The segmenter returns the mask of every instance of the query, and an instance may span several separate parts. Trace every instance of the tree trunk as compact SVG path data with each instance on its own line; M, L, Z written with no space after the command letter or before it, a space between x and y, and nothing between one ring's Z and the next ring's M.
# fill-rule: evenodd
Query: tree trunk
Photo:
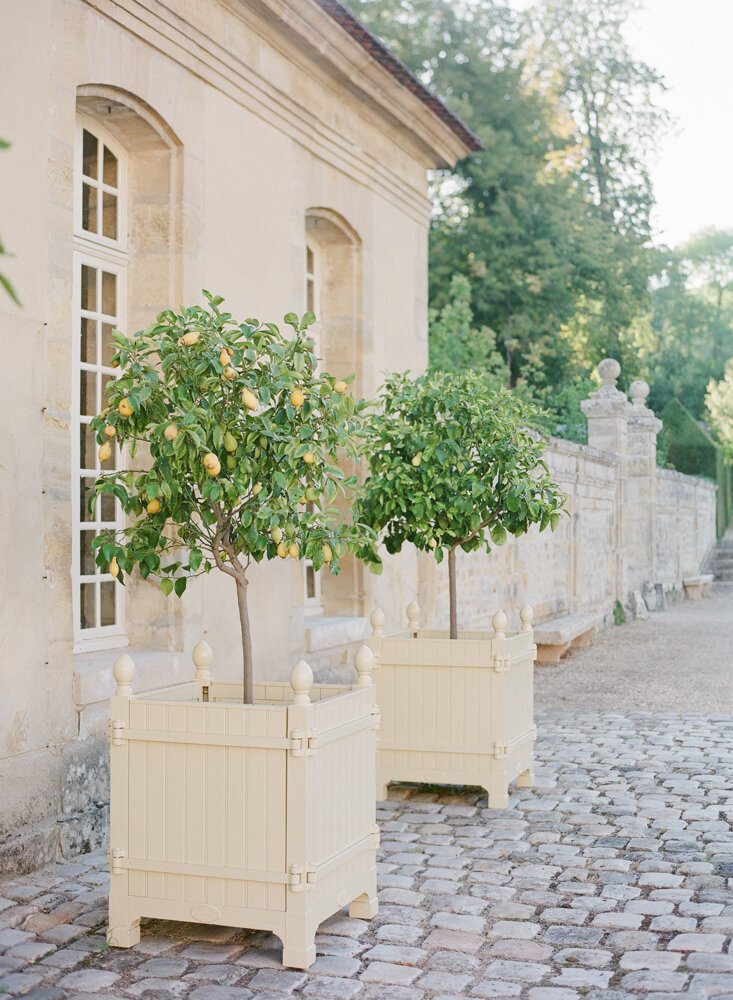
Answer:
M457 624L456 574L456 557L455 548L452 547L449 551L448 558L449 582L450 623L450 639L457 639L458 635Z
M247 598L247 589L248 583L246 578L237 578L236 583L241 632L243 657L243 704L253 704L254 699L253 684L253 669L251 636Z

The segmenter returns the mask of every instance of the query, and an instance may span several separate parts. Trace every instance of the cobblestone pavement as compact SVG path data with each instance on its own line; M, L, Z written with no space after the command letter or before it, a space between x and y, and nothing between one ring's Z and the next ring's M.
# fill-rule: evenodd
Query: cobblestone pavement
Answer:
M81 1000L146 997L156 1000L280 1000L289 996L333 1000L452 1000L457 997L538 1000L622 1000L724 997L733 1000L733 717L710 715L563 713L541 715L536 788L514 791L507 811L487 811L479 796L397 786L381 808L380 913L371 923L338 915L326 922L317 938L318 959L307 974L279 968L277 941L267 934L196 925L145 921L141 943L130 951L105 949L106 862L101 852L0 884L0 993L36 1000Z

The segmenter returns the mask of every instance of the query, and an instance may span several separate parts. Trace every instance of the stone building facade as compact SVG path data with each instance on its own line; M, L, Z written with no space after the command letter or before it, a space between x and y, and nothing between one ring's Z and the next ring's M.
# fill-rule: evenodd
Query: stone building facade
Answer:
M238 676L235 590L225 578L194 585L180 603L150 583L132 580L124 591L94 569L87 544L95 529L118 519L113 505L99 508L90 522L81 497L99 465L87 421L101 408L104 385L113 375L106 346L111 328L140 330L163 308L201 301L201 288L223 295L232 314L280 322L285 312L314 308L325 369L341 374L357 372L356 392L372 396L384 369L420 369L427 360L427 170L453 163L479 146L474 136L334 0L6 0L0 7L0 45L4 88L3 136L13 144L1 157L3 200L0 231L13 256L2 262L22 301L22 309L0 295L5 401L1 409L0 529L2 537L0 760L0 871L28 868L101 842L107 793L105 701L112 691L111 665L123 645L134 651L141 690L191 675L190 649L206 633L215 652L214 669L220 678ZM300 563L257 566L250 588L258 676L284 679L304 650L315 665L341 662L344 649L365 631L364 615L375 599L403 604L417 589L417 560L408 556L377 581L352 563L338 579L317 586Z

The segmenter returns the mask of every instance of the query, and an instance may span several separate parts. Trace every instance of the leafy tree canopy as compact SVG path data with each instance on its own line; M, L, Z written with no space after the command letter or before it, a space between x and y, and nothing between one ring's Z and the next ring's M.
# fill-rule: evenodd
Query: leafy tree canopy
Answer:
M507 390L491 391L482 375L469 371L457 374L436 372L413 379L406 373L389 374L380 392L381 411L370 422L365 450L369 461L369 474L356 507L357 518L381 533L388 553L398 553L406 541L433 554L439 563L448 554L451 586L451 635L455 636L457 614L455 596L455 552L459 548L467 552L502 544L509 535L520 536L532 525L556 527L566 499L551 478L542 456L546 444L526 427L532 418L532 408Z

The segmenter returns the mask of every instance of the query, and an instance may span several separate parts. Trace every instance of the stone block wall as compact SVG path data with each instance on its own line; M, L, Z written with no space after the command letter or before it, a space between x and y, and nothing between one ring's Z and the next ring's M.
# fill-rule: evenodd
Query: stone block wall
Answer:
M656 436L662 424L644 404L649 387L641 381L630 386L631 401L616 388L619 366L610 359L598 366L603 385L584 404L592 447L551 438L546 455L551 474L567 496L567 511L555 533L536 529L487 553L458 553L459 628L488 628L492 616L500 607L509 617L509 628L520 628L519 610L525 602L533 606L536 622L588 610L610 615L616 600L626 603L630 591L640 589L644 581L661 582L666 591L683 593L682 579L700 573L716 540L715 510L716 486L711 481L656 467ZM425 623L446 628L449 615L447 567L423 556L419 601Z

